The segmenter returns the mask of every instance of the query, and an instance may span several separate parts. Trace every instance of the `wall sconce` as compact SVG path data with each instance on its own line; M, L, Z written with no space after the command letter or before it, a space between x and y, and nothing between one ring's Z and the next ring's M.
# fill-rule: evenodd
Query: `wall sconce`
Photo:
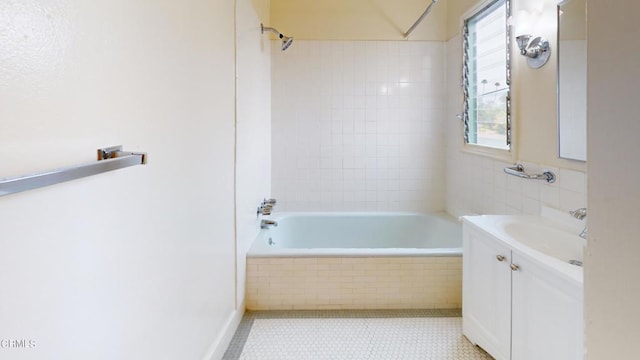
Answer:
M521 35L516 37L517 44L520 50L520 54L527 57L528 65L532 68L540 68L547 62L550 56L551 50L548 40L542 37L535 37L531 41L532 35Z

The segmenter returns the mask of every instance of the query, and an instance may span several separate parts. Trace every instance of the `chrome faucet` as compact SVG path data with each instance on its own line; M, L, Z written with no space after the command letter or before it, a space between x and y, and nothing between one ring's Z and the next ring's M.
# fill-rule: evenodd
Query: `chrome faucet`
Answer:
M263 201L262 205L265 206L267 205L274 206L277 204L277 200L272 198L268 199L265 198Z
M260 213L263 215L271 215L271 210L272 212L273 208L271 205L264 205L259 208Z
M569 214L575 218L580 220L584 220L586 218L587 214L587 209L585 208L580 208L569 212Z
M273 226L273 227L277 227L278 225L278 223L276 221L272 220L263 220L265 219L261 220L261 226L260 224L261 229L267 229Z
M258 219L260 215L271 215L272 210L273 212L273 207L276 205L277 201L276 199L267 199L265 198L262 203L261 203L257 209L256 215Z
M585 220L587 216L587 209L585 208L580 208L569 212L570 215L579 220ZM585 221L585 226L581 233L579 235L581 238L586 239L588 234L587 229L587 225Z

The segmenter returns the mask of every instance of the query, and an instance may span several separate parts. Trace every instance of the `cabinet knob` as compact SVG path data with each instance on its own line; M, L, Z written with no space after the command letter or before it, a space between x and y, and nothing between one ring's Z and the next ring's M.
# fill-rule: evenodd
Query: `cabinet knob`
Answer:
M515 264L511 264L510 266L513 271L515 271L519 270L519 266Z
M501 255L497 255L496 258L499 262L501 262L505 260L505 256Z

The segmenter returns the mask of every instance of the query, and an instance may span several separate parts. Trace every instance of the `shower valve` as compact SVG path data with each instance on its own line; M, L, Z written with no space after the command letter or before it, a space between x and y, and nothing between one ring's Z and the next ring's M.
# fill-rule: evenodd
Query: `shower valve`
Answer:
M269 205L264 205L266 206L261 207L261 214L264 215L271 215L271 210L272 212L273 207Z
M273 207L274 206L277 204L277 200L272 198L270 199L264 199L262 206L266 206L268 205Z
M257 217L259 218L260 215L271 215L274 206L276 205L277 201L276 199L266 199L266 197L257 209Z

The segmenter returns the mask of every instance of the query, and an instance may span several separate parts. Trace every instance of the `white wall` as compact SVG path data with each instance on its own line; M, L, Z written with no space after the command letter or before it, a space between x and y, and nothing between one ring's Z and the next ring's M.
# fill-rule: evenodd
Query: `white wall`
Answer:
M256 211L263 199L270 196L271 184L271 151L270 147L271 137L271 48L268 36L261 34L260 22L268 23L269 13L269 0L237 0L237 47L236 51L237 75L237 138L236 183L237 261L237 307L244 310L244 301L246 270L246 253L260 229Z
M640 197L640 170L638 163L640 123L638 115L637 85L640 81L638 66L640 62L640 51L637 46L628 46L636 43L640 33L636 15L640 12L640 2L625 2L623 6L611 6L609 2L588 1L587 29L588 67L588 91L587 100L589 175L589 240L585 258L585 298L587 359L632 359L638 357L637 340L640 336L640 269L637 264L640 251L640 208L638 204Z
M540 173L546 169L553 171L557 176L557 181L552 184L540 181L526 180L504 174L504 167L514 165L508 162L463 152L463 133L462 124L455 115L461 111L462 97L460 82L462 65L462 47L460 35L457 35L447 42L447 114L445 119L446 137L446 210L454 216L469 214L538 214L542 205L567 211L586 206L586 177L584 172L548 166L528 159L522 161L527 172ZM512 77L518 77L519 73L514 73ZM555 138L548 141L554 142Z
M123 143L127 149L148 151L149 165L125 169L59 185L0 198L0 285L0 339L35 339L35 349L0 349L0 359L201 359L224 345L223 336L235 312L234 194L234 36L234 2L190 0L178 2L161 2L121 0L97 1L49 1L0 2L2 20L0 66L0 146L1 178L94 160L96 148Z
M272 62L273 92L273 154L273 194L282 202L281 210L377 210L438 211L444 208L444 178L442 117L445 109L444 43L440 42L310 41L296 41L289 50L282 52L274 45Z

